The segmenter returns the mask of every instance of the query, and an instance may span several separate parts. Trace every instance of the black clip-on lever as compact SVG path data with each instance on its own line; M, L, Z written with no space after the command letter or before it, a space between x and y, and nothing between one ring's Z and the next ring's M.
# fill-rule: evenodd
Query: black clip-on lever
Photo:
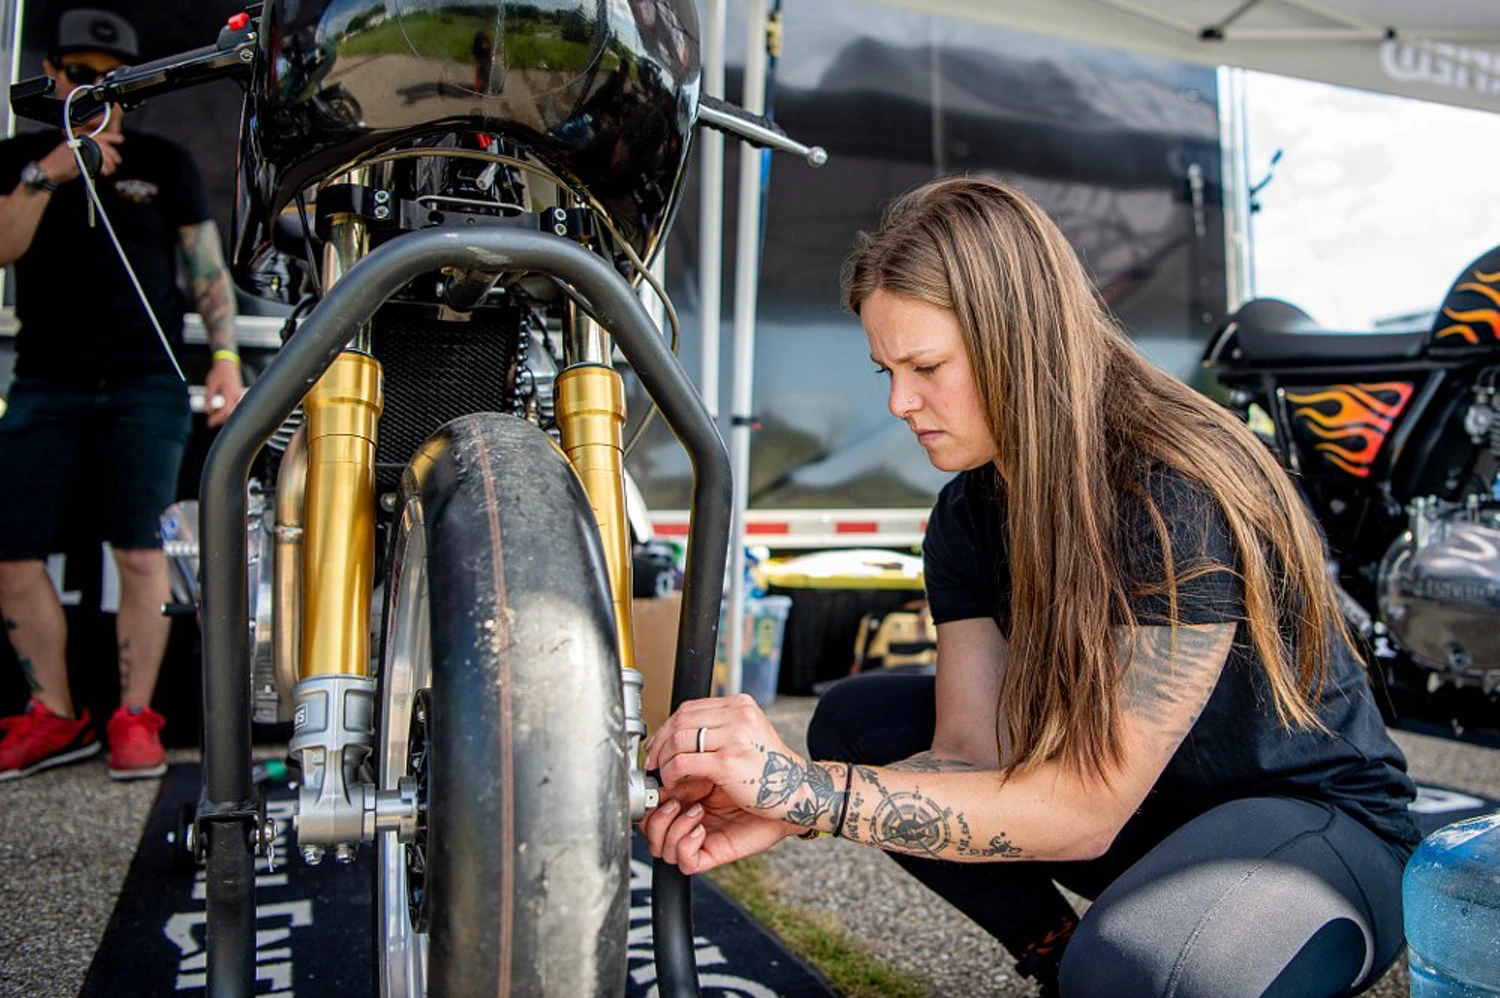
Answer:
M112 71L73 100L70 111L71 125L79 125L97 116L107 105L117 103L127 109L138 107L149 98L214 80L248 75L255 57L256 23L262 4L254 4L230 18L214 44L136 66L123 66ZM10 87L11 108L17 116L55 126L62 120L65 101L55 96L55 81L46 75L18 81Z

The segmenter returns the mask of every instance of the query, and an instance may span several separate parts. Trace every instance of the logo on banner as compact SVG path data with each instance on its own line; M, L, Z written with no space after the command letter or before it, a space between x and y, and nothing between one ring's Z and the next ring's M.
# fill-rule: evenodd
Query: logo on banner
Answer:
M1500 53L1484 49L1469 48L1449 43L1424 41L1410 42L1390 39L1381 44L1380 55L1382 69L1391 79L1404 83L1416 83L1486 94L1500 95Z

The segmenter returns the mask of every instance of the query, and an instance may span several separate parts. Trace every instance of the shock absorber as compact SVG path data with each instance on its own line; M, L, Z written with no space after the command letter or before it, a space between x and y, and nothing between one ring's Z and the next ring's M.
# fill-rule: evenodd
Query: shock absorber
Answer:
M565 369L555 379L556 419L564 451L583 484L599 526L616 618L616 634L621 663L627 727L631 818L637 820L656 803L656 788L639 767L639 746L646 732L641 703L642 675L635 667L632 610L632 564L624 488L623 430L626 415L622 380L610 361L612 342L604 330L572 302L564 308L563 344Z

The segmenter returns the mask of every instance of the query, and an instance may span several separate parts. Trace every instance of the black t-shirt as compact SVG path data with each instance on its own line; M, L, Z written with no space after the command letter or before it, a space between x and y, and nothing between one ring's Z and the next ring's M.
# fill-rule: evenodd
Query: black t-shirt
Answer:
M1215 571L1177 585L1179 621L1185 624L1240 622L1231 654L1203 711L1141 808L1144 815L1197 814L1229 800L1269 795L1317 799L1339 807L1387 839L1411 845L1421 839L1407 807L1416 794L1401 751L1388 736L1360 661L1339 641L1317 711L1329 732L1282 728L1275 713L1272 691L1244 624L1243 589L1237 575ZM1011 585L1004 523L1005 499L994 470L988 467L960 474L942 490L929 521L923 549L928 597L936 623L991 616L1004 634L1009 634ZM1142 484L1166 520L1176 572L1201 559L1237 566L1236 550L1217 502L1205 490L1173 470L1157 467ZM1120 503L1116 558L1128 593L1134 583L1160 582L1164 577L1162 549L1144 504L1127 493ZM1131 608L1139 625L1163 625L1171 621L1166 594L1132 597Z
M18 334L16 375L66 382L88 382L104 377L172 371L171 364L101 220L89 228L87 190L78 177L53 192L28 251L15 263ZM174 351L180 348L185 301L177 282L178 229L210 218L200 176L187 153L169 140L127 129L120 147L121 163L113 174L96 178L96 186L108 216ZM59 130L22 134L0 143L0 191L14 191L25 163L40 160L63 140Z

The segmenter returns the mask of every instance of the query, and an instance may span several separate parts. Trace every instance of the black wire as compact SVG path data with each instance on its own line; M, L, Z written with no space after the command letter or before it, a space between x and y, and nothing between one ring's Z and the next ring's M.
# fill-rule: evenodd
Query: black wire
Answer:
M299 192L295 197L303 236L303 243L310 271L310 275L316 295L320 299L323 294L319 270L313 252L313 239L309 223L303 194Z

